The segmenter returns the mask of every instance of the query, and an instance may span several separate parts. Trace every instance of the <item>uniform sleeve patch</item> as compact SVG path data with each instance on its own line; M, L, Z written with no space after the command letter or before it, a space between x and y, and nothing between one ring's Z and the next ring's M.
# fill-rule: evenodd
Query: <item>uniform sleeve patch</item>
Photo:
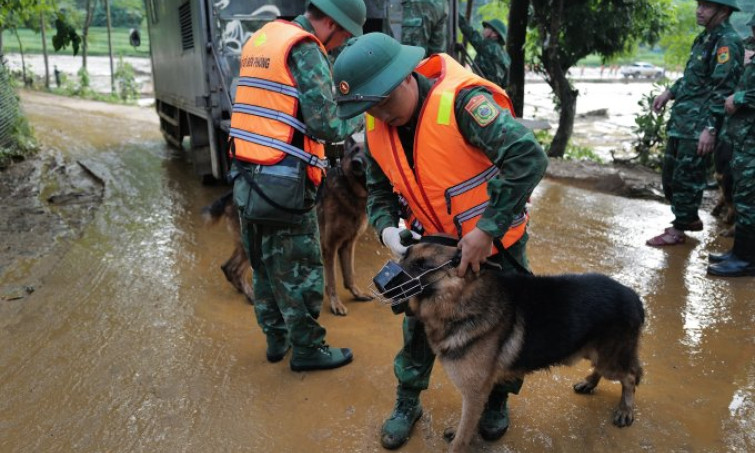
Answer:
M500 112L492 102L482 94L479 94L470 99L465 107L465 109L472 117L477 124L483 127L491 123L498 116Z
M730 54L729 47L727 46L723 46L717 49L717 62L718 64L722 64L728 62L730 58Z

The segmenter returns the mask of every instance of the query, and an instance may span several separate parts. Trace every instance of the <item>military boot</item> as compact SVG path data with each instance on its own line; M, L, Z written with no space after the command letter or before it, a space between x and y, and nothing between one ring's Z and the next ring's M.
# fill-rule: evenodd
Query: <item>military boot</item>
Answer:
M733 251L731 250L728 251L723 253L717 254L713 253L709 254L709 258L708 258L710 263L716 263L730 259Z
M267 360L271 363L275 363L281 361L285 356L291 346L287 336L283 336L270 334L267 337L267 345L266 354Z
M294 348L290 364L291 370L296 371L324 370L337 368L345 365L351 362L353 358L352 351L348 348L332 348L324 343L315 347L302 347L294 346Z
M707 269L708 274L725 277L755 276L755 237L747 235L736 231L732 252L729 258L710 265Z
M399 395L393 410L389 418L385 420L381 430L381 443L384 448L393 450L398 448L407 442L413 427L422 414L422 408L419 399L419 393L415 395Z
M505 433L509 426L509 414L507 404L508 392L496 386L491 392L487 401L478 425L478 430L482 438L487 441L494 441L500 439Z

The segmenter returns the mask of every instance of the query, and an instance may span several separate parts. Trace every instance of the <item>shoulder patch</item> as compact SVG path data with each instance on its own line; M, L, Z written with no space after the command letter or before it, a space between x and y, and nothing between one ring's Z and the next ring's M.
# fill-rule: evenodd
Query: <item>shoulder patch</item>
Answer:
M500 111L496 108L494 104L483 95L480 94L475 96L469 101L465 107L465 110L470 114L477 124L483 127L489 124L499 115Z
M717 49L717 62L718 64L722 64L728 62L730 58L730 54L729 47L727 46L723 46Z

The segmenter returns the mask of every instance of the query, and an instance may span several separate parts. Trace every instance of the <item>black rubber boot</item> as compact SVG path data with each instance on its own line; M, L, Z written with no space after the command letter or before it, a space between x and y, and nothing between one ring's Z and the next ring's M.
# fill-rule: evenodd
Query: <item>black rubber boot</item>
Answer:
M325 344L315 347L310 347L306 348L294 347L294 349L290 363L290 367L292 371L304 371L325 370L337 368L348 364L352 361L353 357L352 351L348 348L332 348Z
M723 253L718 254L714 254L714 253L709 254L709 262L712 263L717 263L728 259L731 258L732 253L732 249L728 251Z
M710 265L707 270L708 274L717 276L726 277L755 276L755 237L741 233L740 231L735 231L734 245L730 257L724 260Z
M491 392L487 401L478 425L478 430L482 438L487 441L494 441L500 439L505 433L509 426L509 416L507 404L508 394L501 386L496 385Z
M414 395L399 395L393 410L389 418L385 420L381 430L381 444L384 448L392 450L397 449L407 442L411 433L413 427L422 414L422 409L419 398L419 391Z

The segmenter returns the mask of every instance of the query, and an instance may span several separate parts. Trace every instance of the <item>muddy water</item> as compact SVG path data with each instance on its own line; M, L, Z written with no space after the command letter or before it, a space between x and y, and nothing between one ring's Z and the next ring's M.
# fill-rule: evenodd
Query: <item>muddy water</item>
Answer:
M163 146L150 110L127 121L107 113L69 109L64 105L26 103L26 108L47 146L56 147L81 160L106 181L105 201L83 234L54 265L33 296L0 304L1 367L0 452L145 451L205 452L209 451L342 452L381 451L378 434L383 418L391 411L395 383L391 361L401 342L400 318L376 303L349 303L349 317L338 318L325 311L321 318L331 345L352 347L355 363L339 370L305 373L291 373L286 362L267 364L264 339L254 321L252 308L224 279L219 267L232 251L224 227L205 228L198 212L226 189L201 186L186 163ZM640 353L647 374L638 390L636 423L626 430L613 427L609 419L620 394L619 384L604 382L593 396L575 395L570 385L589 371L585 362L528 377L520 395L511 399L512 426L502 441L489 444L477 439L473 447L481 451L755 451L755 279L715 279L704 276L707 253L725 249L731 241L715 237L715 220L704 216L706 227L685 245L663 251L643 246L644 240L664 228L671 217L667 205L593 193L547 181L532 196L531 257L535 273L603 271L636 289L646 302L647 324ZM425 412L404 452L433 452L445 449L441 431L457 422L461 400L439 366L423 398ZM388 257L369 231L358 244L357 280L363 288Z

